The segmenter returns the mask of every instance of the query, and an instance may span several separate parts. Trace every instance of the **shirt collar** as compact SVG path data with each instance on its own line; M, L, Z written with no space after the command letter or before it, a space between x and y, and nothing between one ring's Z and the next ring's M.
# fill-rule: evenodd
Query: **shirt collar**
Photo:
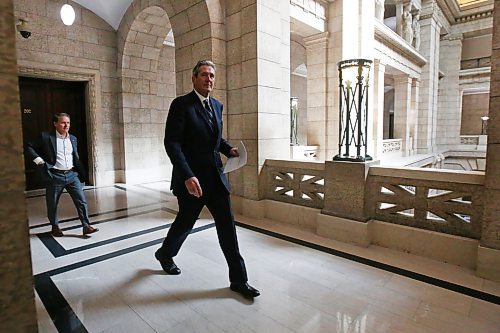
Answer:
M69 137L69 134L66 136L61 135L56 129L55 133L56 131L56 138L63 139L65 139Z
M193 89L193 90L196 94L200 100L203 105L204 100L208 99L210 102L210 98L209 94L207 97L205 97L197 92L196 89Z

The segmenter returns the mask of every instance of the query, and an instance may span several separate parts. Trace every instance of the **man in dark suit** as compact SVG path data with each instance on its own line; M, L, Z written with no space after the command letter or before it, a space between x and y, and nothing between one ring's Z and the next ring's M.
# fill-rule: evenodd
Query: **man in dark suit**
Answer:
M27 158L33 161L37 166L37 172L46 184L46 202L48 218L52 226L51 234L56 237L62 237L63 233L58 224L57 209L58 203L63 190L66 189L70 195L77 209L79 218L83 227L83 235L85 236L98 231L98 229L90 226L87 203L83 191L83 184L86 179L86 174L83 166L79 158L77 147L77 138L69 133L70 123L70 118L68 114L64 113L58 113L53 116L53 120L55 131L41 133L36 140L27 144L25 151Z
M231 147L227 141L222 138L222 103L209 95L213 88L215 79L215 66L212 61L204 60L197 63L192 72L193 91L186 95L177 97L171 104L166 123L164 143L166 151L173 165L171 188L178 201L179 211L161 247L155 254L165 272L174 275L182 273L171 258L176 256L186 238L191 231L202 209L206 205L214 218L219 242L229 268L230 288L248 298L260 296L259 291L249 285L244 261L239 251L235 225L230 203L228 179L224 176L220 152L229 157L238 155L237 148Z

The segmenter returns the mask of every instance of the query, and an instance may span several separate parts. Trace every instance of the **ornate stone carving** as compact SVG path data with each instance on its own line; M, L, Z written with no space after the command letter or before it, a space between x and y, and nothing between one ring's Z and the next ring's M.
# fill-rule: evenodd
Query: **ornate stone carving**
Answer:
M402 36L405 41L411 45L413 41L413 35L412 20L411 9L411 5L407 5L409 6L405 6L403 11L402 18Z
M385 10L384 6L385 0L376 0L375 5L375 15L376 19L378 19L382 21L384 20L384 14Z
M413 39L412 44L416 50L419 50L420 46L420 21L419 23L420 16L420 12L419 10L414 14L412 22L413 35Z

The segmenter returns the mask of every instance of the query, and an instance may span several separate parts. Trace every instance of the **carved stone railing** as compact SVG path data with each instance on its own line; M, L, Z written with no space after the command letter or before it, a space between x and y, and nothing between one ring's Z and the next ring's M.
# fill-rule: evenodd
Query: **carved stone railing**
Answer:
M402 153L402 139L387 139L382 141L382 154L395 153Z
M302 162L283 160L271 160L267 159L263 167L261 173L265 185L263 187L264 189L263 198L315 208L322 208L324 197L324 175L325 165L321 162Z
M477 135L472 135L464 136L466 135L461 135L460 138L460 144L463 145L478 145L479 143L479 136Z
M484 173L480 172L451 171L445 170L409 168L401 169L376 166L370 168L368 176L368 192L366 206L367 212L373 219L460 236L479 239L481 234L481 227L480 223L482 214Z

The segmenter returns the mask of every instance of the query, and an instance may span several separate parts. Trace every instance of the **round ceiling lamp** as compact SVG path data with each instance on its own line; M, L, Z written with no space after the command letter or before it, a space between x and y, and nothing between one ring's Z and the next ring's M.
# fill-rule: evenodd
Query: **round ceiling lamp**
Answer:
M72 6L68 4L65 4L61 7L60 14L62 20L65 25L70 26L74 23L75 19L75 12Z

